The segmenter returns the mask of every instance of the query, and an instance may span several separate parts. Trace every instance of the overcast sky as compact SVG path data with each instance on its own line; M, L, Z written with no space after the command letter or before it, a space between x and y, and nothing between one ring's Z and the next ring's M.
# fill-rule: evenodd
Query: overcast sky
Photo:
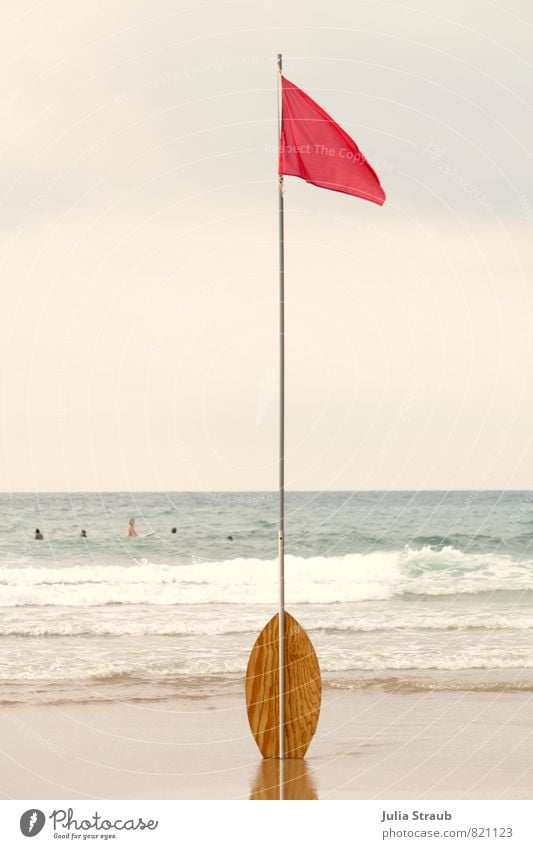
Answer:
M379 174L388 197L384 208L286 178L287 396L287 486L294 489L528 488L533 486L533 397L531 247L533 233L532 104L533 11L526 0L397 1L194 2L122 0L26 2L4 1L0 40L0 159L2 435L0 490L274 489L277 484L277 227L275 55L282 50L286 76L309 93L351 134Z

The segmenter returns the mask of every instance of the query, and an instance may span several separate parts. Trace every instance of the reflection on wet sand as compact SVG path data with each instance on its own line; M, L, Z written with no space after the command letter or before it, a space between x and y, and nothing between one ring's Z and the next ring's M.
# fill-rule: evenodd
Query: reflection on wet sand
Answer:
M303 759L266 759L260 763L252 786L250 800L317 800L318 796L311 773Z

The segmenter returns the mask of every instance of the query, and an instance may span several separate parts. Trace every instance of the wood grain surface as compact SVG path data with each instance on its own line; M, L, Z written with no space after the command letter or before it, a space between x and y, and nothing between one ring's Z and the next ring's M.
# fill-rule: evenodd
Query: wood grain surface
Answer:
M260 762L253 784L250 797L251 800L316 800L318 796L315 784L304 759L267 759Z
M303 758L317 727L321 700L321 686L320 669L314 648L305 631L289 613L285 613L285 758ZM279 758L279 693L278 678L279 638L278 613L267 624L255 642L250 655L246 676L246 698L248 717L252 733L264 758Z

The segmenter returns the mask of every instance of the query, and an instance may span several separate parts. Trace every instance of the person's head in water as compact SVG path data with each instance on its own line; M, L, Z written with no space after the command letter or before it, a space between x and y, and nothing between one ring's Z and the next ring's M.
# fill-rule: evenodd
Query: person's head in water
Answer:
M233 541L233 537L232 535L228 535L226 539L230 541Z
M87 534L85 529L81 529L80 536L80 537L85 538L87 537Z
M177 533L177 529L178 528L174 527L171 530L172 535Z
M44 537L40 530L38 528L36 529L35 530L35 534L34 538L37 540L41 540L45 538Z
M129 520L127 532L127 537L137 537L138 535L135 528L135 520L136 519L132 518Z

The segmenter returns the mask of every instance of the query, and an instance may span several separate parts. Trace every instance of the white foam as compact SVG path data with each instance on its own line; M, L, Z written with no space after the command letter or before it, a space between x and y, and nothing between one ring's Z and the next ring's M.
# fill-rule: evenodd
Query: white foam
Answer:
M19 616L4 615L0 621L0 636L29 637L110 636L119 637L166 636L178 636L257 635L272 613L272 607L260 606L240 607L238 614L228 615L228 607L209 607L203 610L197 605L176 615L176 607L140 608L135 615L120 615L117 609L109 608L109 614L91 615L78 608L61 612L61 616L43 609L37 618L28 615L27 608L12 608L21 611ZM366 607L357 612L340 605L326 612L309 607L300 614L295 608L290 608L302 621L310 635L317 633L349 635L412 631L443 632L496 631L533 631L533 614L514 611L500 612L492 607L456 611L452 609L426 610L415 603L401 608L385 606Z
M132 655L117 658L97 653L93 655L61 655L53 663L38 656L24 664L17 658L0 669L0 681L76 681L92 679L103 680L120 676L124 678L143 678L149 680L199 678L206 676L242 675L245 671L249 652L236 647L230 653L218 654L211 652L199 655L189 655L181 660L138 655L137 660ZM332 653L322 648L320 652L320 663L322 674L346 672L379 672L399 670L429 670L452 671L464 670L533 669L533 658L527 649L510 651L505 649L459 650L451 654L417 651L392 655L379 651L360 653Z
M112 604L145 604L160 605L221 603L242 604L269 604L277 595L278 566L276 561L239 558L232 560L181 565L153 564L145 561L131 566L104 565L52 567L1 568L0 573L0 605L5 607L23 605L90 606ZM518 562L504 556L466 554L450 547L439 550L426 547L420 549L327 557L304 558L288 556L286 560L286 595L288 604L378 601L408 594L432 596L513 590L533 590L533 566L531 562Z

